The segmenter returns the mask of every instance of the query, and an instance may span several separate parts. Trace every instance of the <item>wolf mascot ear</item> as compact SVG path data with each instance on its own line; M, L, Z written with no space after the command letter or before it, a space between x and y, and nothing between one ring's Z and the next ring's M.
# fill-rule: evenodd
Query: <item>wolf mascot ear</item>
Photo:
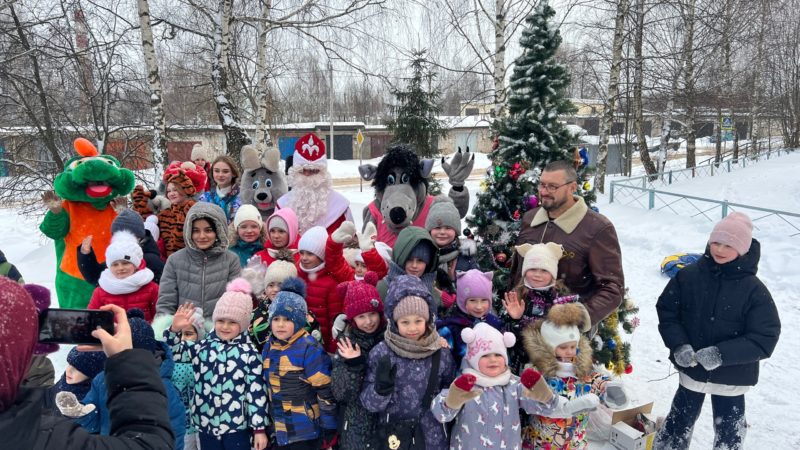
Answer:
M256 147L251 145L242 146L241 157L242 173L240 185L240 196L241 204L251 204L258 209L263 219L266 219L275 211L277 200L288 191L286 177L280 170L280 151L275 147L267 147L260 157Z

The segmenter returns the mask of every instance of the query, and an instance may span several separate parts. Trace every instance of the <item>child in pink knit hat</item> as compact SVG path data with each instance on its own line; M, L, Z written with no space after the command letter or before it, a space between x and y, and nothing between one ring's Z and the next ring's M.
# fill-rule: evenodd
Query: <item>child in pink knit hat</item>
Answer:
M770 357L777 343L781 326L776 307L767 288L756 276L760 254L760 242L752 237L752 222L745 214L734 212L716 224L710 236L704 256L696 263L681 269L665 288L656 304L661 336L670 354L670 359L679 373L679 385L664 425L656 437L653 449L689 448L693 429L707 394L711 395L715 437L714 448L743 449L746 428L744 395L758 380L760 361Z
M253 449L262 450L268 445L265 430L267 423L266 409L267 397L262 371L262 359L256 347L250 340L247 333L252 308L251 287L245 279L237 278L229 283L225 292L216 303L213 313L214 330L198 342L181 339L183 330L194 323L195 306L189 302L178 307L170 328L164 332L165 341L171 346L175 362L192 362L196 378L192 415L197 426L201 448L250 448L251 436L253 440ZM200 376L209 373L215 375L211 377Z

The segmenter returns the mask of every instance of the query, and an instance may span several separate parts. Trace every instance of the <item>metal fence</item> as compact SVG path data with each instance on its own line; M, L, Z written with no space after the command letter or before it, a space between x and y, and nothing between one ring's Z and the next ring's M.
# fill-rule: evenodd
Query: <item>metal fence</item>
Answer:
M800 214L749 205L658 190L657 187L665 186L681 180L702 176L712 176L719 173L730 172L758 161L759 157L766 159L794 151L794 149L782 149L751 157L725 161L717 164L663 173L658 176L644 176L611 182L610 202L639 207L650 210L665 211L682 216L704 218L714 223L734 211L746 212L751 218L756 230L773 233L786 234L792 237L800 236Z

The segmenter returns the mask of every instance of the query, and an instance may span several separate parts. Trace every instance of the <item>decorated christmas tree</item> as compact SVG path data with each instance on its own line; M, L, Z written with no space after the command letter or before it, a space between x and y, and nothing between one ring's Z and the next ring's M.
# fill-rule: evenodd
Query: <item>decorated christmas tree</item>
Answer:
M538 207L537 188L541 171L550 161L569 160L574 162L578 175L578 194L591 206L595 198L593 187L587 179L590 175L585 154L579 154L573 143L574 138L558 117L573 112L575 108L565 96L565 91L570 81L566 68L555 61L555 54L561 42L559 31L550 27L549 21L556 12L543 0L532 14L526 18L526 27L519 42L524 52L516 59L509 85L508 107L509 115L495 120L493 124L495 143L489 157L492 164L477 196L477 202L466 222L475 232L478 244L478 262L484 270L495 270L494 285L498 295L495 306L498 311L503 307L499 300L504 292L511 289L509 265L521 226L520 220L527 210ZM620 329L630 333L638 324L638 318L632 317L637 310L626 296L620 308L601 323L593 345L595 349L595 359L617 374L630 372L630 345L621 339Z

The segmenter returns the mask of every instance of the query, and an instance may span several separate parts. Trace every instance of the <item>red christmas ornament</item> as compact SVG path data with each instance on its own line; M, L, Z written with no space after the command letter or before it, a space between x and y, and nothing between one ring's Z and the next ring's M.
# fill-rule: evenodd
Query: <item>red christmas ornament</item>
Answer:
M495 136L493 140L491 149L494 151L499 147L499 136Z
M513 219L516 220L520 220L520 212L521 211L517 210L513 213Z
M506 254L502 252L499 252L494 255L495 257L495 261L499 264L503 264L505 263L507 259L507 255Z
M627 364L625 368L625 373L628 374L629 374L633 372L633 368L631 364Z
M525 173L526 169L519 163L514 163L511 170L509 172L510 176L515 182L521 175Z

